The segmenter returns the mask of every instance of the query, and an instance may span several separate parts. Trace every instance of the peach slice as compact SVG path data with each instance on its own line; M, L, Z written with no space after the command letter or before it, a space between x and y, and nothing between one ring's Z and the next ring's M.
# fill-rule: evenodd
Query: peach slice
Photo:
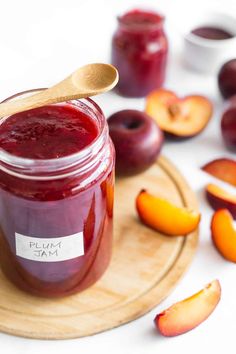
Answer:
M167 235L173 236L186 235L195 230L200 222L200 214L195 211L191 211L183 207L178 207L166 200L152 195L144 190L142 190L138 195L136 199L136 207L140 218L143 223L152 228Z
M235 220L236 218L236 196L232 195L220 187L216 185L212 184L208 184L206 188L206 196L210 204L214 210L222 209L225 208L229 210Z
M220 209L214 213L211 223L211 233L213 242L215 246L222 256L226 259L232 262L236 263L236 231L233 226L233 219L231 213L226 209Z
M167 336L176 336L187 332L193 329L206 320L216 307L220 299L221 295L221 289L220 284L218 280L214 280L203 289L195 294L181 301L176 303L166 310L156 316L154 320L155 325L162 335Z
M202 170L215 177L230 184L234 186L236 186L236 161L228 158L220 158L212 161L206 164L202 167Z
M183 98L177 97L175 93L168 90L160 89L150 93L147 97L146 106L146 111L157 123L162 130L172 136L183 138L191 137L200 133L207 125L213 113L213 108L211 102L205 97L198 95L187 96Z

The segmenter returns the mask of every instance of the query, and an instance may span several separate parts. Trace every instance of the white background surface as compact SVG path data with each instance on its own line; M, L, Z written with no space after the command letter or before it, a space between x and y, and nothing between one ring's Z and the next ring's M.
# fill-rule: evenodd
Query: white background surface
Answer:
M14 0L1 0L0 13L0 99L25 89L49 86L75 70L79 66L89 62L109 61L111 35L115 28L115 16L120 13L136 5L149 7L163 12L167 16L166 27L169 37L171 50L167 78L165 86L181 94L200 93L209 96L215 104L215 114L207 128L200 136L184 142L166 143L163 151L178 167L185 176L192 187L198 194L202 216L199 248L193 262L188 271L171 295L161 304L151 312L139 319L121 327L92 337L62 341L42 341L26 339L0 334L0 353L14 354L69 353L138 354L149 353L217 353L222 352L235 353L236 304L236 265L226 262L216 251L212 245L209 226L212 211L204 201L203 186L213 179L204 174L198 167L216 157L230 156L222 142L219 125L222 102L217 89L216 78L191 72L183 66L181 51L182 38L178 31L178 23L184 23L185 16L190 16L197 9L206 7L236 14L236 0L230 0L184 0L77 0L50 0L46 1ZM207 321L189 333L173 338L163 338L154 330L153 319L158 312L175 302L197 291L214 278L218 278L222 286L222 299L216 310ZM111 93L95 99L102 107L106 115L123 108L144 109L144 99L125 99Z

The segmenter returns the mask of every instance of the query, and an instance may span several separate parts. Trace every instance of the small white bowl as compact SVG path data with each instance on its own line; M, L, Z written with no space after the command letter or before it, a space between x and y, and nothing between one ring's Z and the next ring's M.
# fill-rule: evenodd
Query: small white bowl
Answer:
M226 61L233 58L236 58L236 18L230 15L220 13L208 12L203 13L196 13L194 17L189 17L187 21L184 22L184 59L189 67L203 73L215 74ZM203 38L190 32L195 29L204 26L216 27L227 31L233 35L232 38L217 40Z

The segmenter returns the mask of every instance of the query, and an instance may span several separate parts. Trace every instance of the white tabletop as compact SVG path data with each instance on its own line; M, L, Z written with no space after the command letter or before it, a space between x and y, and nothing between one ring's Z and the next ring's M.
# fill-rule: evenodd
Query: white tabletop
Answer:
M205 184L214 179L201 172L200 166L216 157L232 156L225 148L222 141L219 122L222 103L217 87L215 76L198 75L184 67L181 54L182 39L178 31L178 24L196 8L208 8L236 14L236 0L198 0L194 2L189 0L46 0L37 1L28 0L2 0L0 10L0 84L0 99L28 88L49 86L75 70L79 66L89 62L109 61L110 47L110 40L115 27L115 15L135 6L146 6L160 11L167 16L166 26L169 37L171 49L166 87L174 90L181 95L197 93L209 96L215 104L215 113L213 119L202 134L190 140L182 142L167 142L162 152L175 163L198 195L202 216L199 249L188 271L171 295L151 312L139 319L116 329L101 334L75 340L55 341L46 341L32 340L0 334L0 353L17 354L35 354L48 353L52 354L77 353L129 354L180 353L223 352L235 353L236 288L236 265L225 261L214 248L211 241L209 225L212 211L205 201L203 190ZM158 312L175 302L192 294L214 278L218 278L222 286L222 298L216 310L207 321L189 333L173 338L163 338L154 330L153 319ZM130 108L144 109L144 99L125 99L113 94L106 94L96 99L107 115L119 109Z

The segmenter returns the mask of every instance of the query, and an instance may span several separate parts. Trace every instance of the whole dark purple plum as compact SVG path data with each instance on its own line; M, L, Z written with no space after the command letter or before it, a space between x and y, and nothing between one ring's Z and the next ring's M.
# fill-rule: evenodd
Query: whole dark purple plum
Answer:
M144 112L136 110L127 109L125 110L119 111L110 116L108 123L110 132L110 136L114 144L116 152L116 173L119 175L132 175L140 173L150 167L156 160L160 152L163 142L163 134L162 132L154 120Z
M235 104L233 100L232 103L224 112L222 116L221 123L221 130L223 138L225 144L228 149L234 152L236 152L236 102Z
M223 97L227 99L235 94L236 94L236 59L232 59L224 64L221 68L218 75L218 83L220 91Z

